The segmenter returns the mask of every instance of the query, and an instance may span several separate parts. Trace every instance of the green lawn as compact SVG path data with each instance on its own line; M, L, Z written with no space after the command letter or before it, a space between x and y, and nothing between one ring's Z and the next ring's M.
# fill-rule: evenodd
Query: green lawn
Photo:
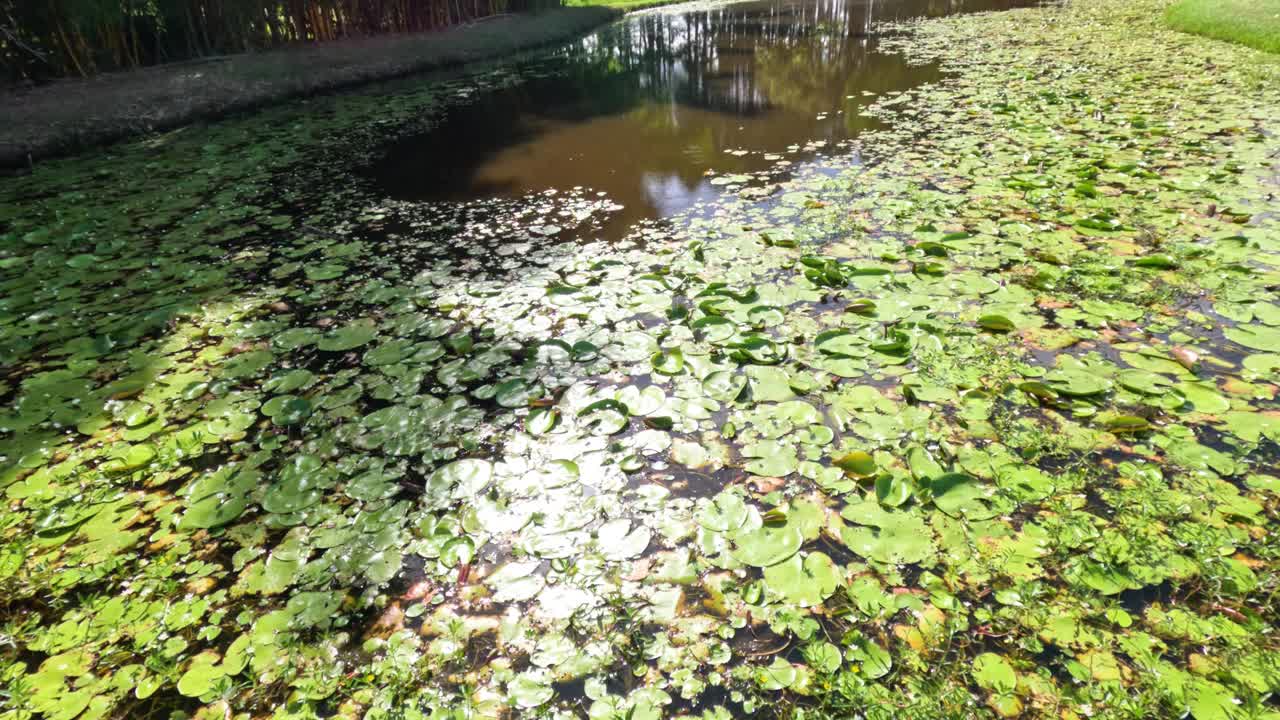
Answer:
M672 4L682 0L565 0L565 6L605 6L626 11L639 10L664 5Z
M1179 0L1166 11L1166 20L1175 29L1242 44L1268 52L1280 53L1280 0Z

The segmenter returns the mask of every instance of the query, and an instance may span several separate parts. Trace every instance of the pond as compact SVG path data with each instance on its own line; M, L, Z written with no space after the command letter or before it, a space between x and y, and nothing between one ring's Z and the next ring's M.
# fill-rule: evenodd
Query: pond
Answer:
M687 9L642 12L527 65L528 79L515 86L482 94L451 110L437 127L394 142L370 171L380 190L396 198L424 201L465 199L495 195L518 196L547 189L583 187L603 193L625 208L608 224L613 236L622 235L634 221L670 216L718 194L715 177L768 170L782 163L803 162L878 124L865 110L875 100L939 78L935 63L909 63L901 53L880 51L876 29L892 21L1035 5L1034 1L839 0L832 2L738 2Z
M1189 717L1199 720L1272 720L1280 677L1280 571L1280 81L1258 53L1165 29L1159 0L1065 2L777 2L683 5L635 14L577 41L510 59L305 100L41 165L0 188L0 720L236 720L532 718L610 720Z

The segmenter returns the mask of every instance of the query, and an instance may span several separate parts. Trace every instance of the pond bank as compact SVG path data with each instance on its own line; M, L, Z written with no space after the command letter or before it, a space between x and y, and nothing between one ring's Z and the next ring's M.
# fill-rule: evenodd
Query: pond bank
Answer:
M438 33L352 39L311 46L185 62L81 80L59 82L29 90L0 93L0 168L21 168L33 162L156 131L175 128L195 121L220 117L296 97L434 69L445 68L566 40L621 15L618 10L601 7L574 7L534 14L505 16Z

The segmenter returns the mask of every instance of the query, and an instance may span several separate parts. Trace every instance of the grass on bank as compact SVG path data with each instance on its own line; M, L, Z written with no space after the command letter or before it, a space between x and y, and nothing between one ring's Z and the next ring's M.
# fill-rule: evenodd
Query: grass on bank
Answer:
M600 6L613 8L625 11L633 11L673 4L685 0L565 0L564 5L572 7Z
M1166 11L1166 22L1175 29L1216 39L1234 42L1267 52L1280 53L1280 0L1179 0Z

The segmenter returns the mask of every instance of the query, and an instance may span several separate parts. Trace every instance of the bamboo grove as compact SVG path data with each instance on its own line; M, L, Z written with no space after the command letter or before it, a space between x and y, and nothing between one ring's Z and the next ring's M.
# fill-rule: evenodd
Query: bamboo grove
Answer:
M102 72L274 47L290 43L332 40L345 37L433 30L497 14L559 4L559 0L0 0L0 63L9 82L68 76L86 76Z

